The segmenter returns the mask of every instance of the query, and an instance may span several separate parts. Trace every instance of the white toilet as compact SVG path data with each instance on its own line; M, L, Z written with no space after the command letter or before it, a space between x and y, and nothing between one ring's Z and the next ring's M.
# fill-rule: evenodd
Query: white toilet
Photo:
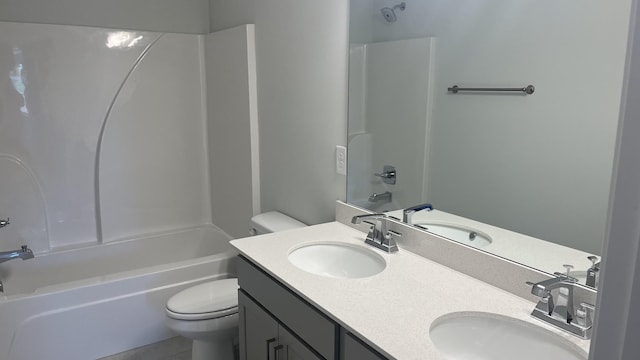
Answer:
M203 283L186 289L176 294L169 299L166 306L166 324L172 331L186 338L193 339L192 354L192 360L233 360L233 339L238 337L238 308L237 293L238 285L236 277ZM250 222L250 234L257 235L307 226L306 225L279 212L267 212L253 217Z

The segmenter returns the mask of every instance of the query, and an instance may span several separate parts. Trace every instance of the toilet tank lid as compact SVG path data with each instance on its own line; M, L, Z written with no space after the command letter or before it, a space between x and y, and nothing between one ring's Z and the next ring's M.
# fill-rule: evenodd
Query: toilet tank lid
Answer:
M238 284L237 278L230 278L206 282L183 290L172 296L167 303L167 309L175 313L188 314L198 314L216 312L226 310L238 306L237 296Z
M261 234L282 231L297 228L306 227L307 225L286 215L276 211L271 211L257 215L251 218L250 224L251 228L255 229L257 233Z

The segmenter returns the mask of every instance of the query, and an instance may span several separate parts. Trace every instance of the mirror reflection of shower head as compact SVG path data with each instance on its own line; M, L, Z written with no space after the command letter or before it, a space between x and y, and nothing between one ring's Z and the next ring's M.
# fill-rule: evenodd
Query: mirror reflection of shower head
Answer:
M383 16L387 22L395 22L397 19L395 12L396 9L403 11L406 9L406 3L404 2L400 2L402 3L396 5L391 8L387 7L380 9L380 11Z

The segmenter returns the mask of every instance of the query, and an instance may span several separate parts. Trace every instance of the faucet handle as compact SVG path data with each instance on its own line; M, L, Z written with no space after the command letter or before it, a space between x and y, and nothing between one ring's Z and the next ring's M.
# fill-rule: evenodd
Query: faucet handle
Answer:
M563 264L563 266L566 270L566 273L554 272L554 275L557 277L562 278L566 281L572 283L578 283L579 281L578 279L570 275L571 270L575 267L574 266L570 264Z
M592 262L592 268L595 268L598 261L599 260L597 256L589 256L586 258Z
M385 238L390 241L394 240L393 239L402 237L402 233L392 230L387 230L387 234L385 234Z
M566 277L569 278L570 278L570 272L574 267L573 265L569 264L563 264L564 269L565 267L566 273Z
M383 171L380 173L374 173L374 176L380 177L384 183L394 185L396 184L396 175L397 177L396 169L394 166L386 165L383 166Z
M579 309L590 310L591 312L595 311L595 305L594 305L587 303L582 302L580 305Z
M397 252L399 248L398 247L396 242L396 238L398 238L402 236L402 234L398 232L391 230L387 230L387 234L383 234L384 239L381 245L383 246L383 250L387 251L388 252Z
M580 303L579 307L576 311L575 317L578 324L583 327L592 327L592 318L591 316L595 310L595 306L591 304L582 302L584 303Z

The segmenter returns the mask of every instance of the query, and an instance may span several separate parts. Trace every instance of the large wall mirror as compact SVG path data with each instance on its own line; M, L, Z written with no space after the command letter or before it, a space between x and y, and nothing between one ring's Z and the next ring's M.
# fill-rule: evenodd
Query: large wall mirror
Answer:
M595 0L515 0L351 0L347 202L374 211L395 211L429 201L435 210L416 212L410 221L438 234L551 273L564 270L563 265L573 265L570 274L586 282L585 274L599 261L605 231L623 81L631 0L608 2ZM518 89L533 85L536 89L531 95L521 91L448 91L454 84L462 88Z

